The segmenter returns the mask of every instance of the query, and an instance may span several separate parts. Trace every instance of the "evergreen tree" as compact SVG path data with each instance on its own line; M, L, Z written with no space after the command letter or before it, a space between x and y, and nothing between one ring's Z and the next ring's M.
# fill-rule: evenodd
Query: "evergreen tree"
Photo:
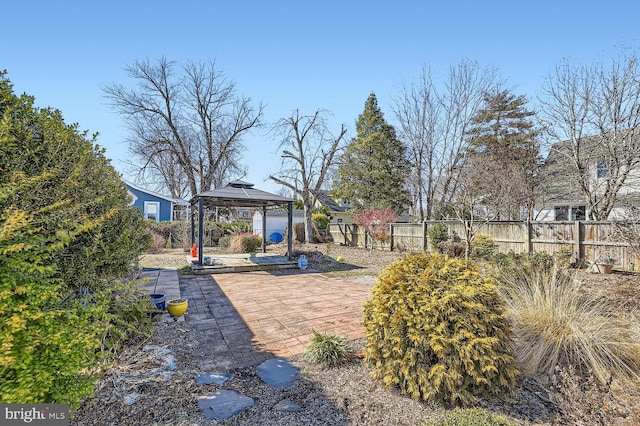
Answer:
M467 165L472 169L474 186L484 195L484 204L492 213L496 219L521 219L521 211L526 210L530 220L537 193L537 177L541 164L540 147L538 139L538 132L532 120L535 113L526 109L527 99L523 96L515 96L507 90L492 93L486 93L483 106L473 118L473 124L467 135L469 144Z
M405 179L409 170L409 166L406 156L406 147L396 136L395 129L386 122L377 102L375 94L371 93L366 101L364 111L359 117L356 124L357 136L353 138L342 158L338 171L338 178L335 184L335 192L338 197L349 200L356 211L365 210L390 208L400 215L409 205L409 194L405 186Z

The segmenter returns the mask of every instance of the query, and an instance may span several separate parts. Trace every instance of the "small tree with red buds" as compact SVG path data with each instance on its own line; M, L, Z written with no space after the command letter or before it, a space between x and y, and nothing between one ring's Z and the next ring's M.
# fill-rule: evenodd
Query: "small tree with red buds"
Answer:
M356 224L364 228L366 234L368 234L374 241L383 242L390 240L389 229L389 225L398 219L397 215L391 208L387 208L383 210L375 209L361 211L355 214L353 219ZM370 247L373 248L373 243Z

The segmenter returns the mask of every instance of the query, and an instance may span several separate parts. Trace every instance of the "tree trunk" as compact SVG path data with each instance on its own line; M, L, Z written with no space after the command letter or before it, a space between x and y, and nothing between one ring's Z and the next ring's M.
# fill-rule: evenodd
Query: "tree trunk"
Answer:
M304 202L304 212L305 234L305 243L310 244L312 241L312 206L309 202Z

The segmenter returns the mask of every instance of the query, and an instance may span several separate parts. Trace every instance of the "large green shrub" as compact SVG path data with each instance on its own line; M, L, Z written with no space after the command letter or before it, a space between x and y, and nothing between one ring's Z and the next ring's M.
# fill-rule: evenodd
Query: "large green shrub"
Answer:
M94 143L96 138L79 131L76 125L66 125L59 110L33 108L33 99L25 95L18 99L11 93L11 86L5 77L0 75L0 91L5 102L0 105L0 134L5 135L0 150L0 185L15 182L23 177L31 180L29 184L16 188L16 193L8 194L2 207L13 206L19 209L32 212L42 209L42 214L37 223L37 233L46 239L62 233L66 233L66 242L48 262L54 264L62 281L63 291L73 291L79 288L98 289L115 276L126 276L129 272L131 264L148 246L149 238L144 236L145 223L140 211L130 206L126 188L119 175L104 155L104 150ZM47 210L46 206L59 206L54 210Z
M112 296L111 285L115 278L128 275L132 263L145 249L149 240L142 234L145 226L141 213L129 206L126 190L118 174L110 165L103 152L85 132L79 132L76 125L66 125L59 110L33 108L33 98L26 95L15 97L8 79L0 72L0 307L0 402L24 403L33 402L53 402L77 405L82 397L91 393L95 377L100 371L102 355L107 351L104 338L120 319L127 323L125 315L116 316L118 302Z
M365 356L373 377L382 380L387 386L396 386L413 398L432 399L449 404L466 404L474 401L477 396L509 394L514 387L517 373L510 350L510 330L502 302L491 279L481 276L475 264L469 261L448 258L442 254L409 254L382 270L372 292L372 298L364 304L364 322L367 340Z

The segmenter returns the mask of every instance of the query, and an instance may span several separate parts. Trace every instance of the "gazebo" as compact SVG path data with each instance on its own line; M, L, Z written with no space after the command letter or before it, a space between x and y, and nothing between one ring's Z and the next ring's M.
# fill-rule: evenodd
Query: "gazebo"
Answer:
M292 245L293 240L292 233L293 200L288 198L256 189L252 183L241 181L233 181L223 188L197 194L190 200L191 208L191 240L192 244L196 243L195 222L195 213L197 209L198 221L198 265L203 266L203 252L204 214L205 209L211 209L217 207L247 207L262 208L263 225L262 229L266 231L266 212L268 207L279 206L287 204L288 212L287 255L290 260L292 256ZM262 252L266 253L266 235L263 235Z

